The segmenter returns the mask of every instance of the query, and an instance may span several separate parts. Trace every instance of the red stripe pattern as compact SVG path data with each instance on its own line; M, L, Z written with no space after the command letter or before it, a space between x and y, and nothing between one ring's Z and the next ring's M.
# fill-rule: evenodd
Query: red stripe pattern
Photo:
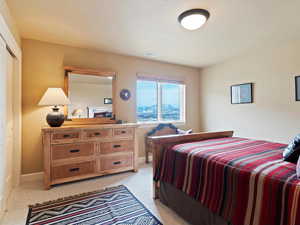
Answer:
M77 196L69 197L51 202L36 205L30 207L26 225L95 225L162 225L162 223L145 208L126 187L121 185L121 186L110 188L106 190L98 191L92 193L88 193Z
M300 181L296 175L296 165L282 160L282 153L286 145L278 143L234 137L235 138L228 138L212 139L204 141L181 144L165 150L161 164L156 172L155 179L171 184L181 190L201 203L215 213L223 217L234 225L300 225L300 202L299 198L300 190Z

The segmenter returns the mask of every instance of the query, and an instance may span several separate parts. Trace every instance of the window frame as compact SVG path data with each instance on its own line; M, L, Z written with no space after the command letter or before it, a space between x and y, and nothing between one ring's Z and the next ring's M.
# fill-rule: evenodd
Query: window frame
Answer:
M184 124L186 123L186 85L184 82L171 80L159 79L152 78L138 77L136 81L136 86L139 81L147 81L156 82L157 90L156 89L157 101L157 120L153 121L139 121L138 119L137 112L138 104L136 100L136 123L138 124L147 125L163 123L167 123ZM162 107L162 84L178 84L180 88L180 119L178 120L162 120L162 113L161 115Z

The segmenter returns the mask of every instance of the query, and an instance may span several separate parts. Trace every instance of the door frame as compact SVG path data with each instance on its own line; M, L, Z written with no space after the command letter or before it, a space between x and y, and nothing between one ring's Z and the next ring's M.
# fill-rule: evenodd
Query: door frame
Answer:
M14 92L13 99L13 111L14 125L13 136L14 140L13 153L13 158L12 185L13 188L19 185L20 181L21 173L21 162L22 130L22 72L22 53L21 49L9 27L5 20L5 19L2 13L0 13L0 36L6 44L7 50L14 56L13 67L13 88ZM9 196L3 196L7 199L3 199L5 204ZM4 1L0 4L6 4Z

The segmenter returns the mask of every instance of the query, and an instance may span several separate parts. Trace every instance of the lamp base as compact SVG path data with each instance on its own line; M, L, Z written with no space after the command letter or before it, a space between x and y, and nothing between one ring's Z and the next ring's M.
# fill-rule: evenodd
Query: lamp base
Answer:
M46 118L47 122L50 125L48 126L55 127L60 127L64 122L65 118L63 113L59 112L59 108L57 107L52 108L53 110L53 112L49 113Z

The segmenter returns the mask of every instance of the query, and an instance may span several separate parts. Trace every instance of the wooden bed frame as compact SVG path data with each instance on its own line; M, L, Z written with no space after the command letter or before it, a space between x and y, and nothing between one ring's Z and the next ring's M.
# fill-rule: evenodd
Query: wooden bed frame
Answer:
M149 137L149 138L151 142L150 147L152 148L153 156L153 174L155 173L156 169L160 163L163 153L164 149L182 143L199 141L216 138L232 137L233 135L233 131L223 131L219 132L204 132L200 133L186 134L182 135L182 134L171 135L161 136L157 136ZM154 199L159 199L159 182L153 181L153 195Z

